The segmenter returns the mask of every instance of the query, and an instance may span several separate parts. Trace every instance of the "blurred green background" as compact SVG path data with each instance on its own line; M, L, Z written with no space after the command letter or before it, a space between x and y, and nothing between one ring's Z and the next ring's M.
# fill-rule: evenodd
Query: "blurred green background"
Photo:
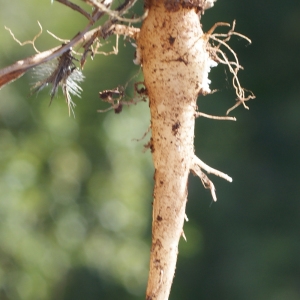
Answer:
M126 84L135 75L134 81L143 80L139 68L132 63L134 49L130 43L120 38L118 56L96 56L92 62L89 58L84 69L85 80L81 99L74 97L76 118L70 117L61 90L49 108L49 88L30 96L30 87L35 83L32 72L0 90L0 300L19 300L144 299L150 246L153 170L150 152L143 153L143 145L147 143L149 136L139 141L149 126L148 103L143 103L127 108L118 116L112 111L100 114L96 110L108 107L98 99L98 91ZM296 0L279 1L258 1L220 0L201 18L205 32L217 21L231 22L236 19L236 30L250 37L254 43L250 46L239 38L232 39L232 44L245 70L240 73L241 84L253 91L258 98L248 103L250 111L238 107L231 115L237 116L237 122L217 121L202 119L196 120L195 153L206 163L234 177L231 184L210 175L217 189L218 203L212 203L210 194L196 177L190 176L187 210L189 221L184 228L188 243L180 241L178 263L170 300L190 299L293 300L300 299L300 107L300 2ZM34 53L30 45L20 47L3 27L8 26L21 41L31 39L39 30L37 19L43 25L43 34L35 43L41 52L60 43L46 33L46 29L63 39L70 39L87 23L82 16L59 3L38 0L22 1L0 1L0 68ZM222 115L235 103L235 93L231 85L231 76L224 66L220 66L211 72L212 88L219 89L218 93L198 99L199 108L206 113ZM101 49L110 52L115 42L115 38ZM142 2L136 6L135 13L142 14ZM133 97L130 83L126 95Z

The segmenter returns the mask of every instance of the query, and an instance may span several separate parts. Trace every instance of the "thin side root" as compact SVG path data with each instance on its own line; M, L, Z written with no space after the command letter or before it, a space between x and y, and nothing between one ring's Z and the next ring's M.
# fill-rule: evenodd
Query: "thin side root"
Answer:
M216 120L225 120L236 121L236 118L235 117L223 116L216 116L207 114L200 112L196 112L195 115L195 117L203 117Z
M214 201L217 201L216 193L214 184L213 183L202 170L204 170L208 173L214 174L214 175L222 178L230 182L232 182L232 178L226 174L213 168L212 168L199 159L195 154L192 160L192 164L191 171L199 177L202 182L203 186L207 189L210 189L212 197Z
M149 125L147 129L144 133L142 137L140 138L132 139L132 141L136 141L139 142L145 138L151 130L151 125Z
M10 35L13 37L14 41L15 41L21 46L28 45L26 44L31 44L36 52L36 53L40 53L40 51L38 51L35 45L35 42L37 38L41 35L43 30L41 25L39 21L37 21L38 25L39 25L40 29L39 33L35 36L34 36L33 40L28 40L24 42L19 41L15 36L10 28L9 28L5 26L5 29L9 31Z
M126 37L128 36L129 37L137 41L140 30L139 28L131 27L119 24L116 24L114 27L114 33L118 35L122 35Z
M70 41L71 40L63 39L62 39L58 37L54 34L48 30L47 29L47 33L53 37L55 39L65 44L69 43Z
M249 109L245 102L251 99L256 98L252 91L247 90L242 87L239 81L238 76L238 71L243 68L240 64L237 56L235 52L227 43L230 39L233 34L240 37L251 43L251 41L249 38L242 34L235 32L235 21L234 21L230 30L226 34L218 33L213 33L216 28L220 26L227 26L230 24L220 22L215 24L206 34L207 39L209 39L216 43L212 45L208 44L208 50L210 54L212 59L219 63L224 64L228 66L229 70L233 75L232 84L235 89L237 98L237 103L226 111L227 116L233 109L242 104L244 108ZM226 55L224 51L220 49L221 46L225 47L233 57L233 60L229 60Z
M217 27L225 26L230 27L230 24L228 23L222 22L218 22L216 23L210 28L206 34L208 35L212 35L212 34L215 30Z
M187 242L187 239L183 230L182 229L182 234L181 234L184 240Z
M202 169L206 171L207 173L214 174L214 175L222 178L230 182L232 182L232 178L226 174L213 168L212 168L199 159L198 157L194 155L193 160L193 165L197 165L198 166Z
M101 44L97 43L96 48L93 52L95 54L100 54L105 56L112 55L116 55L118 54L119 36L120 35L116 34L116 44L117 45L113 46L113 50L109 52L99 51L98 50L98 49L100 45Z

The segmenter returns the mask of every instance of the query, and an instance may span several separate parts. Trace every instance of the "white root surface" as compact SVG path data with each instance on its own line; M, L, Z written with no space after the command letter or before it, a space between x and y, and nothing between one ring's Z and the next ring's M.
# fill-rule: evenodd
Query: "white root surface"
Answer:
M196 100L199 93L210 93L208 74L211 67L217 64L211 60L206 48L207 39L203 35L198 16L194 9L181 9L175 12L168 13L160 1L153 1L139 35L137 53L142 63L145 82L150 101L152 138L150 146L152 153L155 170L155 180L153 210L152 237L152 243L148 284L146 295L147 300L157 299L162 300L168 299L174 275L178 251L178 244L183 231L183 227L187 197L187 182L190 169L196 169L197 173L204 165L194 158L194 130L196 106ZM208 172L214 170L206 168Z

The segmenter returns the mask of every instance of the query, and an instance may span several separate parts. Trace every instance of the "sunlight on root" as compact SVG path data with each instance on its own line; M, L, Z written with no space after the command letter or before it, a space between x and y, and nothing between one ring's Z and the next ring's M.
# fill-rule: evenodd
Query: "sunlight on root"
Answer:
M181 234L184 240L187 242L187 239L185 234L183 230L182 229L182 233Z
M235 117L223 116L216 116L207 114L200 112L196 112L195 115L195 117L203 117L216 120L225 120L236 121L236 118Z
M212 197L214 201L217 201L216 193L214 184L212 182L202 170L204 170L208 173L214 174L214 175L222 178L230 182L232 182L232 178L226 174L213 168L212 168L199 159L198 157L194 155L192 160L192 164L191 171L199 177L202 182L203 186L207 189L210 189Z
M196 156L194 154L193 161L193 165L199 166L200 168L204 170L208 173L214 174L214 175L222 178L230 182L232 182L232 178L226 174L211 167L206 164L202 161Z

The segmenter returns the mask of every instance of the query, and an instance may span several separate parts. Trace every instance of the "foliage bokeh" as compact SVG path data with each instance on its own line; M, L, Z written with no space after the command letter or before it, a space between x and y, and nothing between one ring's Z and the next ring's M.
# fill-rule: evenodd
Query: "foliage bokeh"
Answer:
M99 91L126 84L133 76L140 81L139 67L132 64L134 48L120 37L118 56L97 56L85 65L82 99L76 99L75 119L69 116L61 91L48 108L50 90L43 90L37 95L30 95L30 87L34 83L32 72L5 87L0 92L0 299L90 299L143 299L146 282L150 244L153 173L150 152L143 153L143 147L149 137L137 142L149 125L148 104L142 103L124 109L119 116L111 112L100 114L96 111L106 107L97 96ZM250 112L240 107L231 114L237 117L237 122L223 122L200 119L196 120L195 149L198 156L212 166L224 171L233 177L233 183L229 184L211 176L217 189L218 203L211 203L210 193L204 189L197 178L190 176L187 212L190 221L184 225L188 243L180 242L178 265L170 299L290 299L300 299L300 244L298 234L300 229L299 172L300 91L299 87L300 5L297 1L257 1L219 0L213 9L207 11L202 20L205 31L218 21L230 22L237 20L236 30L252 38L253 44L249 46L237 39L232 43L245 70L240 74L241 83L255 92L257 99L249 102ZM47 1L1 1L0 15L1 27L0 68L34 53L31 45L20 47L3 27L8 26L21 41L31 39L38 31L37 19L45 29L36 44L39 50L45 50L60 43L46 33L46 29L63 39L71 38L87 23L83 17L58 3ZM199 108L206 113L222 115L233 104L234 98L230 75L220 66L211 73L212 87L220 90L216 94L199 98ZM112 38L102 49L110 51L115 42ZM142 12L142 4L138 3L137 12ZM126 92L132 96L132 89Z

